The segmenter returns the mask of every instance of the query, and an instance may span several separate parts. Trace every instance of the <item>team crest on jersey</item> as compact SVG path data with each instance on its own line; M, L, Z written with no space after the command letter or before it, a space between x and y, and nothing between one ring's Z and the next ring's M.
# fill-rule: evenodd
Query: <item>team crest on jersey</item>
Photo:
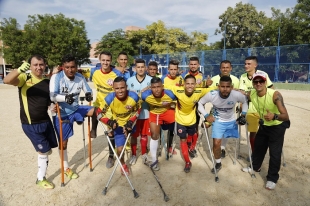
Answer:
M132 82L131 87L134 87L134 84Z
M202 80L201 79L197 79L196 84L201 84Z
M131 105L127 105L124 107L128 110L131 110L132 108L132 106Z
M233 105L235 103L232 101L227 102L228 105Z
M164 101L163 100L162 105L164 105L164 106L169 104L169 102Z
M113 84L113 79L108 79L107 82L108 85L112 86Z
M178 129L178 133L182 133L183 132L182 129Z
M210 91L211 95L215 95L217 92L217 90L212 90Z

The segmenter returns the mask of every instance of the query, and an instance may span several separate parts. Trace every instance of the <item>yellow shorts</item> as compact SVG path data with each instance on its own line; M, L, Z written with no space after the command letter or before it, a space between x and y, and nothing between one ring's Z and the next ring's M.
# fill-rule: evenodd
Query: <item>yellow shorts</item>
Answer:
M248 125L248 131L251 132L257 132L258 130L259 124L259 120L260 118L258 113L247 113L246 118Z

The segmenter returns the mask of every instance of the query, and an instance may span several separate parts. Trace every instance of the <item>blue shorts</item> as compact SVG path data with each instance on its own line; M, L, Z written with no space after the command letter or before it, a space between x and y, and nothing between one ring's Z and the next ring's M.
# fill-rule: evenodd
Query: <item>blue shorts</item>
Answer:
M220 122L216 120L212 125L212 138L220 139L224 137L225 138L239 138L238 127L238 125L234 119L234 121L226 122Z
M24 132L30 140L32 143L36 151L41 153L45 153L58 146L57 141L52 123L51 121L42 123L34 124L22 124L22 128Z
M123 132L123 127L119 127L114 130L114 135L115 143L116 147L120 147L125 145L126 137L124 133Z
M189 135L193 135L197 132L196 129L197 126L196 123L192 125L188 126L180 125L182 124L177 123L177 134L180 138L181 139L185 139L187 138L187 134Z
M74 132L73 131L73 124L74 122L78 122L82 123L84 120L84 118L86 115L93 107L89 106L86 106L82 105L84 106L79 106L79 108L73 113L67 116L63 117L62 118L62 125L63 141L68 140L69 137L73 136ZM56 129L56 133L58 137L59 138L60 138L59 133L59 123L58 116L54 116L53 119L54 125Z

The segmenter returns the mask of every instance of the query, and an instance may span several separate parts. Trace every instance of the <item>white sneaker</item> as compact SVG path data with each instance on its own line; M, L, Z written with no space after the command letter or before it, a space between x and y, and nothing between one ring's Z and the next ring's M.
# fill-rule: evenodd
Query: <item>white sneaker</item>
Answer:
M141 155L142 163L144 164L148 164L149 160L148 161L148 156L145 152L145 154Z
M242 168L241 171L245 172L252 173L252 171L251 167L245 167L247 168ZM254 170L254 172L258 172L259 174L260 170L258 171L256 171Z
M275 183L271 181L267 181L266 184L265 188L269 190L274 190L276 186L276 183Z
M135 165L137 160L136 156L134 155L132 155L129 162L130 165Z
M149 165L154 171L159 171L160 169L159 165L158 164L158 160L156 160L156 161Z

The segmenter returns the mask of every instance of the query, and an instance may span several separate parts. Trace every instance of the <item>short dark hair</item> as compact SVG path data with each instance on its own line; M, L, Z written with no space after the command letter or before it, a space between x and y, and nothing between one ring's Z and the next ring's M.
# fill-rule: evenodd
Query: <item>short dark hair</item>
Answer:
M179 62L180 61L176 60L173 59L169 61L168 69L170 66L171 65L176 65L178 68Z
M125 51L121 51L118 55L118 57L121 55L126 55L128 57L127 53Z
M188 79L192 79L191 78L195 80L196 82L196 80L195 76L191 75L187 75L186 77L185 75L184 82Z
M151 80L151 84L158 83L160 82L161 84L162 82L161 78L157 77L153 77Z
M75 65L77 65L76 58L71 54L66 54L68 55L64 55L62 59L62 64L73 61L75 62Z
M158 63L155 61L150 61L148 65L149 66L156 66L157 69L158 67Z
M223 64L230 64L231 66L231 62L228 60L223 60L222 62L221 60L220 66Z
M245 60L252 60L256 61L257 64L258 62L258 58L255 56L248 56L248 58L247 56Z
M107 51L102 51L99 55L99 61L101 57L101 55L105 55L110 56L110 57L112 61L112 56L111 52Z
M198 61L199 64L199 58L195 56L194 57L190 57L190 59L188 60L193 61Z
M119 76L120 77L116 77L113 82L114 83L120 82L124 81L126 83L125 79L124 78Z
M28 63L31 64L31 60L34 58L35 58L39 60L43 60L43 61L46 65L46 60L45 59L42 55L36 54L32 55L28 60Z
M230 76L221 76L220 81L221 82L228 82L232 83L232 80Z
M145 60L141 59L135 59L135 64L140 63L144 63L145 66Z

